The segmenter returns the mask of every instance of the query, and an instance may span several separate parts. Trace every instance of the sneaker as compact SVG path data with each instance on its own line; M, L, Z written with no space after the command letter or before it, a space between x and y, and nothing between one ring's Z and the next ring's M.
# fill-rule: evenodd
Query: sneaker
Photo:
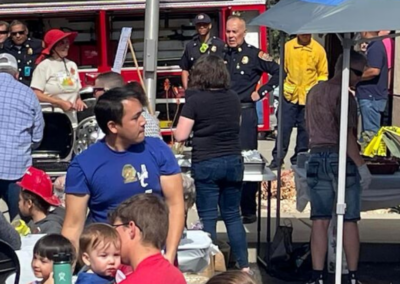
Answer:
M240 270L245 273L246 273L253 278L255 275L254 271L249 267L248 268L244 268Z
M268 167L271 169L269 170L275 171L273 170L278 170L278 164L274 161L272 161ZM284 169L285 169L285 167L284 163L282 163L281 168Z

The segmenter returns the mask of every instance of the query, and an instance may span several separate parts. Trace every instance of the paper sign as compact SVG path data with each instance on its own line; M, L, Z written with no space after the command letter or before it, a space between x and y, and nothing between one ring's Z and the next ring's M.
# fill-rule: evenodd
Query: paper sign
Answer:
M117 73L121 73L122 68L125 61L128 45L128 39L129 41L131 36L132 30L132 28L126 27L122 28L122 29L116 54L112 71Z

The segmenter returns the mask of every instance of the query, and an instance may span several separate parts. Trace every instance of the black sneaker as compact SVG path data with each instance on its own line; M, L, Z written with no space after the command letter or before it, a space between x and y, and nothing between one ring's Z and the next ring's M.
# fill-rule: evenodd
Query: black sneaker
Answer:
M257 218L257 216L253 214L249 215L244 215L242 218L243 224L251 224L256 222Z
M269 165L268 167L272 170L277 170L278 168L278 164L273 160Z
M278 164L274 161L272 161L268 167L269 167L271 171L278 170ZM281 168L284 169L285 169L285 165L286 164L282 163Z

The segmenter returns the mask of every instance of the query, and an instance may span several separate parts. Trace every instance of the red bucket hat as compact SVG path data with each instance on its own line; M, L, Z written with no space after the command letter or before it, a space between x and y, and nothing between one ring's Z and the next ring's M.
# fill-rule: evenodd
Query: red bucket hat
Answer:
M50 178L44 171L37 169L33 167L30 167L25 174L20 182L16 183L24 190L29 191L39 196L44 200L51 205L56 206L62 205L58 197L53 194L53 187L52 182Z
M45 34L44 39L45 47L42 51L42 54L50 55L50 52L56 43L64 39L65 38L69 38L71 44L73 42L78 34L77 32L73 32L67 33L62 31L58 29L51 29Z

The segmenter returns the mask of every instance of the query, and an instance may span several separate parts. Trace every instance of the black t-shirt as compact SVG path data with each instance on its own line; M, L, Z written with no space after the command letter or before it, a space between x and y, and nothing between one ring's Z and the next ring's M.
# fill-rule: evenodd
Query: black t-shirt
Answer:
M193 139L192 162L198 162L214 158L231 155L240 155L241 151L239 140L241 105L238 95L234 91L228 90L202 91L188 90L186 93L187 100L180 114L184 117L194 120L193 132Z

